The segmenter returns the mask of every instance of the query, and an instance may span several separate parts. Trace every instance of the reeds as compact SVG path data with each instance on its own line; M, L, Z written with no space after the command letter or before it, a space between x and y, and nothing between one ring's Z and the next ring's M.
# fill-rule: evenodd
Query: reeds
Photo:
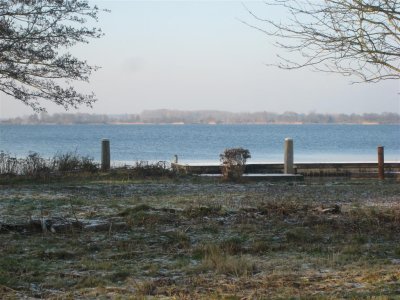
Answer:
M27 157L21 158L16 157L6 152L0 151L0 176L9 176L7 177L22 176L32 178L48 178L54 175L64 175L74 173L89 173L93 174L100 171L100 164L94 161L93 157L80 155L75 152L57 153L51 158L45 158L35 152L29 153ZM130 178L168 177L171 177L175 175L167 162L162 161L151 163L145 161L137 161L133 166L113 167L110 174L117 178L120 175Z
M46 159L41 156L38 153L34 152L29 153L27 157L23 158L18 158L8 153L0 152L0 175L36 177L44 177L52 175L56 173L81 172L97 172L99 168L98 164L94 162L94 159L88 156L82 156L74 152L58 153L51 158Z

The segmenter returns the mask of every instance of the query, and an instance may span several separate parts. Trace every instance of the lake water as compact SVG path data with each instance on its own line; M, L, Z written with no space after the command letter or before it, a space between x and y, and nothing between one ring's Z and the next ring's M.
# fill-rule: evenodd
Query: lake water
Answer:
M187 163L192 162L202 163L207 162L218 162L220 153L226 148L233 147L243 147L250 150L252 157L248 162L283 162L283 145L285 137L291 137L294 141L295 162L339 162L362 161L377 161L377 146L382 144L385 148L385 161L400 161L400 125L312 125L0 125L0 150L4 151L19 157L24 157L31 151L36 152L45 157L51 157L58 152L72 152L93 157L96 161L100 161L100 146L102 137L110 139L112 161L117 164L121 162L171 160L174 154L179 155L179 161Z

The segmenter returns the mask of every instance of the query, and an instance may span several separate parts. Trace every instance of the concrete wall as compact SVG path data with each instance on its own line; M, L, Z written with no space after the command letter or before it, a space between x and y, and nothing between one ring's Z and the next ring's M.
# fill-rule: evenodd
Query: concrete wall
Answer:
M364 176L373 176L378 174L378 163L300 163L294 164L295 173L307 176ZM220 166L216 165L198 165L194 166L172 163L172 168L176 170L178 173L185 174L221 174ZM284 172L284 164L272 164L250 164L246 165L245 173L256 174L280 174ZM395 176L397 172L400 177L400 163L385 163L385 173L389 175L391 174Z

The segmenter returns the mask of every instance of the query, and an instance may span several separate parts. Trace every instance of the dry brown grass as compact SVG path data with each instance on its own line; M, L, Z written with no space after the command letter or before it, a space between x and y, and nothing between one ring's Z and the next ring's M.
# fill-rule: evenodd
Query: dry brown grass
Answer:
M0 190L0 251L0 298L20 299L24 297L61 298L106 298L139 299L148 297L190 299L239 299L243 298L292 299L395 299L400 292L400 187L398 183L365 181L349 182L307 182L303 184L268 183L228 184L184 179L180 181L140 182L120 181L94 182L68 182L48 185L22 184L7 186ZM83 220L108 220L125 226L107 226L97 231L74 230L63 233L39 232L6 229L3 224L20 223L43 216Z

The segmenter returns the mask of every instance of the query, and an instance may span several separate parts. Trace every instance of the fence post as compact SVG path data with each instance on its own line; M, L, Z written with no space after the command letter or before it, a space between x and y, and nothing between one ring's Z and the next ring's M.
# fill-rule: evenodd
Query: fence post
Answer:
M103 139L101 145L101 170L104 171L109 171L110 169L110 143L109 139Z
M380 180L384 180L385 179L384 168L384 147L382 146L378 146L377 150L378 152L378 177Z
M293 150L293 139L289 138L287 138L285 139L284 148L284 173L287 174L294 174L294 168L293 163L294 159Z

